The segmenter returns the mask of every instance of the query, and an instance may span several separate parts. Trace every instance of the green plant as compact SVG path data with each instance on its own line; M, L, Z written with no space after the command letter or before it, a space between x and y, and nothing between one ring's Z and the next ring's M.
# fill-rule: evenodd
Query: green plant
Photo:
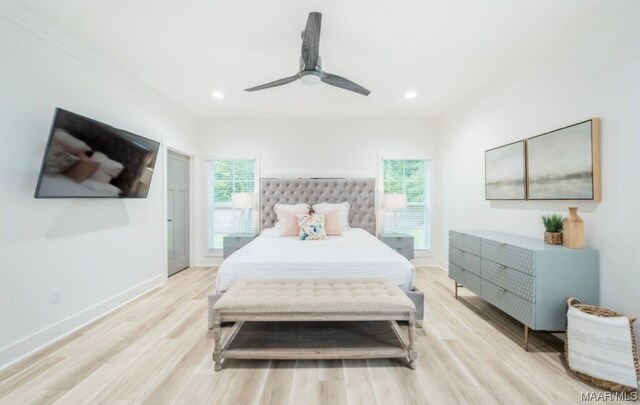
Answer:
M543 215L541 218L546 231L547 232L561 232L563 227L563 217L558 214L550 214L548 215Z

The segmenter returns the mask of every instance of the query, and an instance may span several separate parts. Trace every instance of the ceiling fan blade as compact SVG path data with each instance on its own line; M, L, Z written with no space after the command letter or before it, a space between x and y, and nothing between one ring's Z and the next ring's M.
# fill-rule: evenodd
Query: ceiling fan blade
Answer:
M299 75L293 75L295 76L288 77L264 84L249 88L248 88L244 90L250 92L254 91L270 88L279 86L287 84L295 81L299 79Z
M347 79L340 76L324 72L323 72L321 76L321 81L330 85L345 89L351 91L367 96L370 94L370 90L367 89Z
M318 12L311 12L309 15L305 30L303 34L302 51L302 58L305 66L304 67L305 70L311 70L315 69L318 63L319 53L319 44L322 14Z

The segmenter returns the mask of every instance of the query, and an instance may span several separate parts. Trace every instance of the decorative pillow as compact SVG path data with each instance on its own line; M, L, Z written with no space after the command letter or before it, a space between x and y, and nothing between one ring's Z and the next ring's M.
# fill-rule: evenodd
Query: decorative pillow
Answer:
M325 230L328 235L341 235L342 231L339 225L339 217L340 213L337 209L324 214L325 218Z
M274 212L275 212L277 221L274 228L282 232L286 226L287 228L288 221L283 221L283 219L290 216L293 217L293 221L297 227L297 215L309 215L310 205L305 203L299 203L297 204L276 204L274 207ZM297 231L294 235L298 235Z
M351 229L349 225L349 218L350 204L346 202L340 203L321 203L313 205L313 210L318 214L326 214L332 211L337 210L339 211L339 222L338 226L341 231L346 231Z
M301 240L320 240L327 239L327 235L324 228L325 218L321 213L316 215L298 215L297 217L298 225L300 229L299 238Z
M94 172L98 169L99 163L93 161L83 153L79 153L81 154L75 155L80 159L77 163L64 172L63 174L72 179L78 182L81 182L87 179Z
M300 203L296 204L276 204L274 207L274 211L276 215L276 219L279 220L289 215L307 215L310 209L310 205L305 203Z
M283 218L278 222L279 226L278 230L282 231L281 232L280 236L299 236L300 230L298 223L297 217L294 215L290 215Z
M53 175L61 173L67 170L78 162L80 158L64 149L64 147L57 143L52 143L47 154L44 171L46 175Z
M95 152L91 157L91 159L99 164L99 170L103 172L113 178L117 177L121 173L125 166L122 163L109 159L108 156L101 152Z
M74 152L74 153L91 151L91 148L83 141L71 135L66 131L61 129L56 129L53 134L52 140L61 145L68 151Z

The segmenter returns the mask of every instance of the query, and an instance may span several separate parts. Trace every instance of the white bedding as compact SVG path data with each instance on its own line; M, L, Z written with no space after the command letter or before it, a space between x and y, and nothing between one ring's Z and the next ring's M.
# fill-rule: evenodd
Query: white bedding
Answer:
M281 237L270 228L244 247L227 258L219 268L216 285L219 292L227 291L236 281L243 279L313 278L364 277L384 277L392 280L405 291L412 290L415 278L415 268L408 260L363 229L354 229L345 232L340 236L331 236L326 240L303 241L295 237Z

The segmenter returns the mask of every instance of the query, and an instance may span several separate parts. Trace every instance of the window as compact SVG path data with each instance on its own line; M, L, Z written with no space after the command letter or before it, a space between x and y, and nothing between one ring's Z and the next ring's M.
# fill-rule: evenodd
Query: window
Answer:
M407 233L413 236L416 250L430 250L431 246L430 233L429 181L429 160L388 160L384 159L383 164L383 179L384 193L404 193L407 197L407 208L397 210L395 217L393 211L384 211L383 232L396 232Z
M208 251L222 249L223 235L234 232L239 232L243 219L240 215L244 215L245 232L255 232L254 209L244 213L240 210L231 209L231 194L237 192L255 192L255 174L256 160L211 160L207 162L208 174L207 184L209 217L208 232Z

